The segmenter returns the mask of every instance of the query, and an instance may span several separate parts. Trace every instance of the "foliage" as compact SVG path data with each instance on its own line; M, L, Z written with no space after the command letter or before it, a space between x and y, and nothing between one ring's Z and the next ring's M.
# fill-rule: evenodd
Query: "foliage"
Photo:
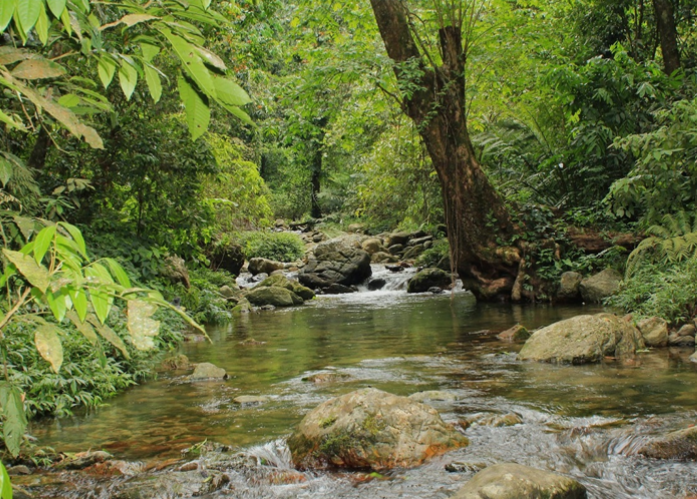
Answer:
M691 258L686 260L669 265L648 263L641 266L625 279L618 293L609 299L608 305L620 308L625 311L635 313L639 316L658 316L674 324L687 322L697 315L697 258Z
M273 214L269 202L270 192L260 174L257 165L243 158L244 145L237 141L227 139L221 135L210 133L206 139L216 160L219 172L206 175L202 180L203 189L202 193L213 208L215 215L215 232L226 233L238 230L248 230L270 226Z
M436 267L444 261L449 261L450 253L449 245L447 239L440 239L435 241L432 247L425 250L417 259L417 264L426 267Z
M256 258L265 258L282 262L292 262L297 260L303 256L305 251L305 247L301 237L295 233L283 232L275 232L244 232L239 234L238 238L243 247L247 259Z
M682 210L694 211L697 204L697 99L676 101L671 107L657 110L654 114L658 127L643 134L633 134L615 141L615 149L632 153L638 159L627 176L615 181L608 197L613 209L620 216L642 217L649 223L657 222L664 214L676 213Z
M227 285L234 289L236 285L234 276L221 269L214 271L202 266L197 266L189 270L191 285L188 290L181 284L172 285L167 283L162 289L164 296L170 299L180 298L182 306L195 321L204 324L217 324L229 322L232 316L231 310L235 303L227 300L219 292L220 287Z

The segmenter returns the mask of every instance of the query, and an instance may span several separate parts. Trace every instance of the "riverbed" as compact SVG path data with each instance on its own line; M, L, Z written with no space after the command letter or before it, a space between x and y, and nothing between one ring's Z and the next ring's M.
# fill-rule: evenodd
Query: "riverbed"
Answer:
M193 362L211 362L227 370L229 380L189 383L185 371L166 373L119 396L97 411L34 424L30 431L43 444L63 451L106 450L120 459L144 464L184 458L181 452L203 441L214 442L259 458L259 462L286 470L292 468L284 440L307 412L329 398L369 385L401 396L427 390L447 390L455 400L433 403L446 421L456 423L477 413L518 415L522 423L506 427L472 425L465 432L472 444L412 470L397 470L377 478L358 473L305 473L297 483L275 483L255 478L253 473L229 470L230 484L209 497L271 498L280 497L333 498L447 498L472 476L476 469L453 473L444 468L451 462L475 463L479 466L501 462L514 462L571 475L585 484L592 498L680 498L697 493L697 462L660 462L636 456L635 449L656 433L697 423L697 369L686 360L691 352L667 349L646 353L629 362L608 361L595 366L559 366L518 362L515 356L521 345L499 342L492 333L522 323L531 330L578 314L599 312L598 307L478 304L469 293L408 295L399 289L318 298L305 307L245 314L226 327L209 328L213 343L187 343L181 351ZM128 478L86 478L72 481L72 486L33 487L38 497L110 497L111 489ZM241 394L268 397L262 405L239 405L233 400ZM333 373L334 383L313 383L306 378L319 373Z

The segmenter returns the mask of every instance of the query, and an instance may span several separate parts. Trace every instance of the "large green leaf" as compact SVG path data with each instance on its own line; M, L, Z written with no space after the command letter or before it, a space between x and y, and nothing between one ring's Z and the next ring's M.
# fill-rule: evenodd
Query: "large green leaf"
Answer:
M90 299L96 314L102 324L106 321L113 303L113 298L103 286L105 284L113 283L113 280L107 269L100 264L94 264L85 269L85 275L89 277L92 285L90 287Z
M67 230L83 257L88 258L86 246L84 239L80 230L76 227L66 222L62 222L58 224Z
M42 3L40 10L40 13L37 21L35 26L35 30L42 44L46 45L48 41L48 36L50 24L45 8Z
M148 14L141 13L139 14L128 14L124 16L118 20L104 25L98 28L100 31L123 24L126 24L127 27L130 27L136 24L152 20L159 19L158 17Z
M163 32L172 45L181 62L186 72L197 85L201 91L211 97L216 97L216 89L211 75L209 71L203 63L195 47L182 38L164 29Z
M41 264L42 259L50 247L56 232L56 226L48 226L41 230L37 235L35 239L34 250L34 257L37 263L37 264Z
M118 73L119 77L119 82L122 89L127 100L129 101L136 87L138 76L138 72L135 67L126 61L122 61L121 66Z
M19 252L6 249L3 249L3 252L8 259L16 266L18 270L27 280L31 285L37 288L43 293L45 293L49 284L49 273L47 269L37 264L35 260L30 256Z
M111 258L104 258L104 260L107 264L111 273L115 278L117 282L126 288L130 288L131 284L130 280L127 274L123 268L115 259Z
M157 309L155 304L137 300L128 300L128 315L127 326L131 335L131 339L135 347L140 350L148 350L154 348L154 337L158 334L160 326L160 322L151 318Z
M145 77L146 82L150 93L152 97L154 102L156 103L160 100L162 93L162 85L159 74L156 70L146 64L144 67Z
M15 387L4 382L0 384L0 403L4 420L3 427L3 437L5 445L12 455L16 457L19 453L21 444L27 424L21 392Z
M67 0L47 0L48 6L51 12L55 17L56 19L60 19L61 15L62 15L66 5Z
M0 461L0 499L13 499L13 495L11 481L7 471L3 463Z
M58 323L62 321L67 311L72 304L69 294L69 289L62 287L56 291L48 290L46 291L45 296L47 302Z
M18 0L2 0L0 3L0 32L3 32L7 27L12 19L15 11L16 5Z
M70 297L74 308L80 320L84 321L87 313L88 305L88 300L86 290L79 288L70 292Z
M27 33L33 28L40 14L40 10L42 5L42 0L19 0L17 6L17 12L19 21L24 32Z
M54 371L58 372L63 362L63 349L59 334L62 331L54 325L48 324L37 329L35 333L35 344L39 353L44 359L50 363Z
M116 70L117 65L115 61L109 56L103 56L99 58L98 65L98 75L105 89L107 89L112 80Z
M0 109L0 120L8 125L12 128L25 131L26 127L20 122L16 121L6 114ZM0 158L0 162L8 163L4 158ZM5 181L3 185L7 183Z
M188 82L185 78L181 77L178 80L179 93L185 107L187 122L188 127L194 141L204 134L208 128L210 121L210 109L207 103L203 98Z
M236 83L226 78L216 76L214 79L214 83L216 90L217 98L223 103L232 106L242 106L251 102L251 100L247 93Z
M66 316L80 333L84 335L92 344L97 344L98 338L93 328L90 323L81 318L73 311L69 311Z
M125 358L130 358L126 345L120 337L110 328L104 324L100 323L94 315L88 315L87 319L89 323L93 325L99 334L106 340L121 351Z

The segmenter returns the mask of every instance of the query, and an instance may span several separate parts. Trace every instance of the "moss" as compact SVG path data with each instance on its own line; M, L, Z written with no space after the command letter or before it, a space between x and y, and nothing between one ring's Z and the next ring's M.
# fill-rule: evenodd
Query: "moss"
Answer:
M332 416L322 420L319 422L319 426L323 429L325 429L332 425L336 422L337 418L336 416Z

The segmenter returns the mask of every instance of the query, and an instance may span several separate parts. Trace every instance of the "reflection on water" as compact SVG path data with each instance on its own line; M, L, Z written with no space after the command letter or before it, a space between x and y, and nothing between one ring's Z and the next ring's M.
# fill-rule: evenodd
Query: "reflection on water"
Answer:
M447 497L472 475L468 473L445 473L443 464L455 460L488 463L512 461L578 476L596 498L671 497L697 492L697 466L693 463L657 463L634 456L633 449L662 428L685 427L697 415L696 369L685 361L687 352L657 351L630 363L608 363L596 366L557 366L517 362L514 355L520 346L500 343L482 330L503 330L519 322L531 329L595 309L573 307L478 305L469 294L407 296L402 292L386 291L320 298L304 308L244 315L228 327L210 330L215 344L186 344L182 351L194 362L208 361L226 369L231 378L224 382L185 383L184 372L165 375L158 380L133 389L111 401L110 405L90 414L36 424L31 428L42 444L68 451L103 448L126 460L179 457L181 450L205 439L261 452L269 442L286 437L306 412L327 398L369 385L404 396L421 390L446 389L457 395L457 402L436 405L445 419L453 422L475 412L517 413L524 423L510 428L472 427L466 431L472 445L417 469L393 473L390 480L356 484L354 477L339 475L314 476L302 486L255 487L242 478L224 497ZM266 395L270 400L259 406L240 406L232 400L239 395ZM336 373L342 375L336 383L313 383L302 379L317 373ZM274 444L278 463L287 463L282 444ZM252 338L258 343L242 344Z

